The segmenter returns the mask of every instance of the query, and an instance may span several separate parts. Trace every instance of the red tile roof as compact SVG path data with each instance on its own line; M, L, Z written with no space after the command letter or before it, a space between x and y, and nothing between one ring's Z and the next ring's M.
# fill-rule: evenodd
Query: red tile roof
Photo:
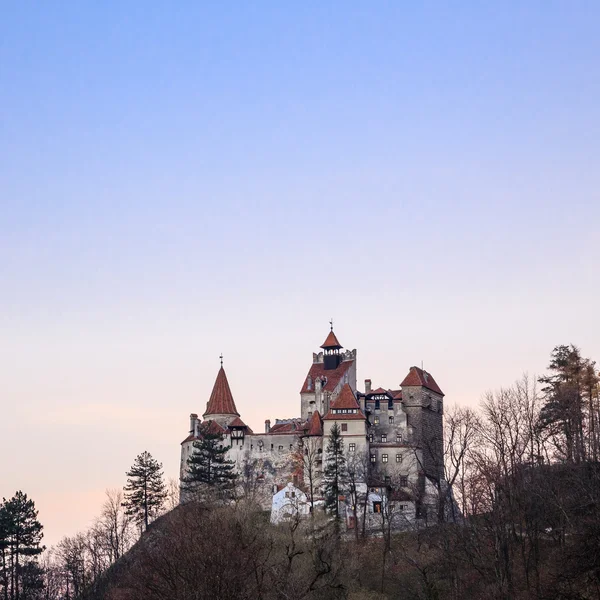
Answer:
M443 393L435 381L432 375L417 367L413 366L410 369L408 374L400 385L403 387L408 386L421 386L430 390L443 396Z
M324 349L339 348L343 348L342 347L332 329L328 335L325 341L320 347Z
M301 430L301 423L300 419L295 418L282 423L277 423L271 427L268 433L271 434L277 434L294 433L297 431Z
M213 435L224 435L226 432L226 430L214 420L209 420L203 422L200 426L200 435L204 434Z
M308 436L322 436L323 434L322 420L318 410L313 413L313 414L308 422L308 426L306 434Z
M366 418L360 407L352 390L348 384L345 384L337 398L331 403L329 412L327 414L324 418L324 420L362 420ZM357 413L344 413L340 414L331 412L335 409L357 409Z
M339 364L336 369L329 370L325 370L324 363L313 363L308 373L301 390L301 393L310 392L314 392L315 388L315 382L317 378L326 378L326 383L322 388L324 391L333 392L335 388L354 362L353 360L347 360ZM312 384L310 391L308 388L308 383L310 377Z
M242 421L240 417L235 417L228 425L229 428L240 427L246 428L248 431L248 433L252 433L252 431L250 427L249 427Z
M375 395L387 395L389 394L388 390L383 389L383 388L380 387L376 389L369 392L368 396Z
M228 382L225 372L222 366L219 371L205 412L203 416L218 414L230 414L239 416L235 404Z

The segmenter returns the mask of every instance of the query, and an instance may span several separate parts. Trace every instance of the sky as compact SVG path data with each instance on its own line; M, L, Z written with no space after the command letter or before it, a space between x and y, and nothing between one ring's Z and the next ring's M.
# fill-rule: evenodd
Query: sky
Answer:
M299 415L299 388L333 317L337 336L345 347L358 349L358 379L372 378L374 387L396 388L411 366L424 364L444 390L447 402L475 406L486 391L509 385L525 373L542 374L554 345L576 343L584 355L600 360L598 301L600 289L600 47L598 2L249 2L114 2L6 3L0 23L0 498L21 489L36 501L49 545L88 527L100 510L105 489L121 487L135 456L146 449L164 464L166 477L177 477L181 441L187 436L190 412L203 413L218 369L221 352L239 413L257 431L265 420Z

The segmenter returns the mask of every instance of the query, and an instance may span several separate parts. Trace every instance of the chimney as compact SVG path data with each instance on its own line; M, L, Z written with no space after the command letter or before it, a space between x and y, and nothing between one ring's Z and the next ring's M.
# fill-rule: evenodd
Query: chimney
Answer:
M367 394L367 395L371 393L371 379L365 379L365 394Z
M196 422L198 418L198 414L193 413L191 414L190 415L190 431L189 429L190 434L196 434Z
M265 419L265 433L269 434L271 426L271 422L268 418L266 421Z

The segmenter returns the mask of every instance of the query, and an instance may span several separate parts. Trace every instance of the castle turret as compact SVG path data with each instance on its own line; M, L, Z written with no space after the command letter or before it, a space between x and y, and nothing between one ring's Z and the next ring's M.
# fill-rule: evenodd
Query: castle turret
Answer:
M203 417L206 421L210 420L214 420L222 426L228 425L235 417L239 417L227 378L222 364L217 376L214 386Z
M339 351L343 348L339 342L333 331L333 325L331 325L331 329L325 341L320 347L324 350L323 354L324 370L335 370L342 361L342 355Z
M426 450L423 456L423 469L425 474L436 479L443 477L443 402L444 394L431 374L420 368L412 366L401 384L403 408L408 418L408 424L412 431L414 437Z

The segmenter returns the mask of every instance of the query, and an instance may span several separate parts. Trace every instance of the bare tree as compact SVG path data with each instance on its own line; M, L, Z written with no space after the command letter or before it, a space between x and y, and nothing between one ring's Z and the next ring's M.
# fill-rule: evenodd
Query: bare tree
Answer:
M307 493L311 509L311 515L314 511L314 503L322 484L322 442L320 438L315 436L305 436L301 440L295 456L297 464L297 469Z
M169 478L167 482L166 489L167 494L164 508L168 511L172 510L178 506L180 502L180 485L178 480L174 478Z
M133 541L135 528L132 516L128 515L123 505L124 498L122 490L118 489L107 489L105 493L106 498L102 506L101 513L97 526L101 531L104 537L109 556L109 560L111 564L117 561L131 545Z

